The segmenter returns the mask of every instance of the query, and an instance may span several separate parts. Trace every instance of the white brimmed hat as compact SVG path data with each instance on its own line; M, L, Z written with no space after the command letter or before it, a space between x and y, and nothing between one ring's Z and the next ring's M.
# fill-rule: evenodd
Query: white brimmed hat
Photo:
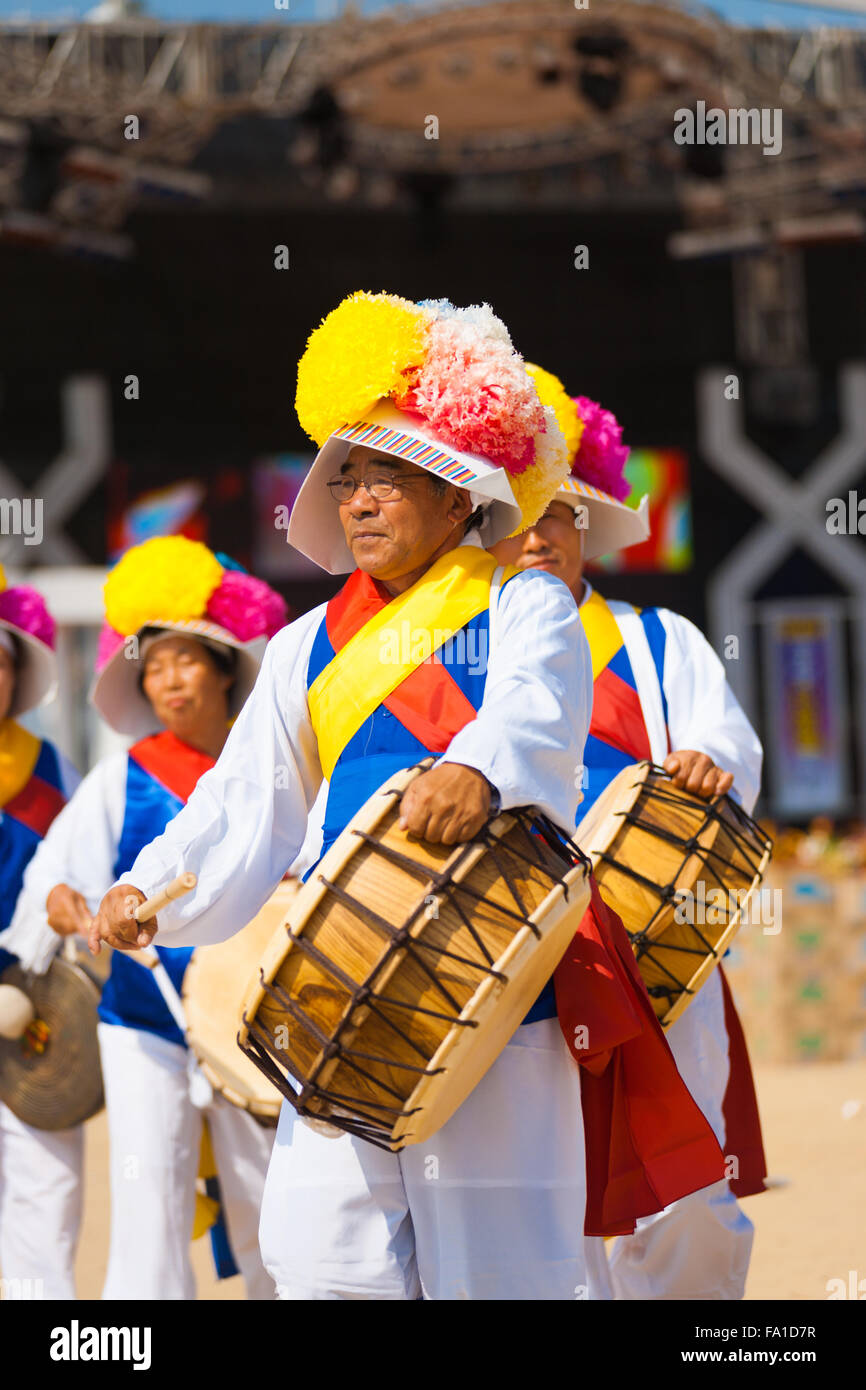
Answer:
M180 536L155 537L127 551L105 580L106 621L100 639L96 677L89 694L90 702L116 731L139 739L161 728L140 683L148 642L141 643L141 633L154 629L161 634L186 636L234 652L234 681L229 694L229 714L237 715L251 691L269 638L286 623L286 602L269 586L199 542Z
M397 296L359 291L345 298L313 332L299 364L296 403L299 422L320 449L295 502L287 534L289 542L332 574L356 568L326 484L338 472L353 445L364 444L418 466L469 492L474 503L483 507L482 539L487 546L532 523L542 513L568 472L568 450L554 412L546 409L502 321L485 304L459 308L444 300L415 303Z
M630 491L623 471L630 449L621 444L622 429L613 413L586 397L570 397L558 376L528 362L526 369L535 382L541 401L555 412L568 445L570 460L570 475L561 482L554 499L586 513L583 560L591 560L644 541L650 533L648 496L642 497L637 508L628 507L623 499ZM613 495L612 488L621 494L620 499Z
M95 677L89 696L90 702L111 727L119 733L138 739L159 731L162 727L140 685L143 668L141 642L125 638ZM267 643L264 636L249 642L241 642L224 628L207 620L192 619L183 621L163 621L147 624L140 631L157 631L165 635L180 634L201 641L205 645L216 644L237 653L233 684L229 693L229 716L236 716L252 691Z
M645 494L636 508L630 507L601 490L572 476L563 485L557 492L554 500L564 502L576 511L582 506L586 508L587 522L584 538L583 560L594 559L644 541L650 536L649 499Z
M485 459L445 445L415 417L397 409L390 401L382 401L363 420L337 429L320 449L296 499L289 522L287 540L330 574L349 573L356 565L346 542L337 506L328 491L327 481L338 473L354 445L364 445L404 460L469 491L475 505L485 505L481 534L485 545L491 545L521 526L521 513L504 470Z
M8 634L14 646L16 665L15 689L7 718L14 718L27 711L45 704L54 698L57 688L57 663L54 651L55 625L41 595L30 586L6 587L4 571L0 565L0 631Z

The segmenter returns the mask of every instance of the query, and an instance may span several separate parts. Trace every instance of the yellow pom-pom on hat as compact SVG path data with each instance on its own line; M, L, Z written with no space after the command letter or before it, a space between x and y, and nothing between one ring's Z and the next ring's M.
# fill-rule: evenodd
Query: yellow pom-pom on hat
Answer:
M569 466L571 466L576 455L584 428L584 424L574 400L568 394L564 385L556 375L547 371L536 364L527 362L525 368L534 381L542 404L552 408L564 436L568 450Z
M546 431L535 436L535 461L533 466L518 474L510 476L511 489L522 514L521 523L512 534L515 535L532 526L539 520L569 475L572 456L569 451L559 422L552 407L545 404Z
M296 409L301 426L320 448L339 426L364 419L378 401L404 392L426 356L431 316L427 310L397 295L357 291L343 300L312 333L298 367Z
M222 580L223 567L206 545L182 536L154 538L130 549L109 574L104 589L106 621L118 632L125 636L133 635L145 626L161 622L178 622L202 617L211 596Z

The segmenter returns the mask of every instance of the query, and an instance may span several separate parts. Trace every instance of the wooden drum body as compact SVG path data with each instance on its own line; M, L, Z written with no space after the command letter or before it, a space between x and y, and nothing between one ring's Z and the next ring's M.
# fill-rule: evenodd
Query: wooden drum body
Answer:
M740 926L751 894L761 882L773 844L750 817L726 795L706 800L673 787L670 776L661 768L643 761L620 772L578 826L574 839L588 857L604 900L621 918L636 954L639 969L661 1023L667 1027L679 1017L720 960Z
M424 766L397 773L364 805L303 886L267 952L246 997L240 1044L300 1112L392 1150L423 1141L442 1127L496 1059L547 982L574 933L589 901L586 863L552 824L523 810L499 815L474 842L451 847L418 841L398 828L400 797Z

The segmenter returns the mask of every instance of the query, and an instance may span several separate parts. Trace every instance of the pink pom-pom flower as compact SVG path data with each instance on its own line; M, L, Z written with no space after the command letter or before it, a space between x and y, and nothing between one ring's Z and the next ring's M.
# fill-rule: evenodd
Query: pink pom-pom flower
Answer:
M96 661L96 672L101 671L125 640L124 636L113 628L109 623L104 621L99 634Z
M545 431L544 413L535 388L522 360L505 340L480 334L476 325L459 317L444 317L431 324L428 353L409 392L394 402L400 408L419 413L439 438L459 449L485 457L514 474L522 473L534 460L534 436Z
M226 569L223 574L221 582L208 601L206 616L224 628L239 640L245 642L264 635L270 638L286 624L288 615L285 600L265 582L242 571Z
M3 590L0 594L0 618L41 641L53 651L55 644L56 623L48 611L43 596L30 586L17 586Z
M631 449L621 443L622 428L613 413L586 397L580 396L574 399L584 427L572 468L573 476L608 493L619 501L624 501L632 487L622 474Z

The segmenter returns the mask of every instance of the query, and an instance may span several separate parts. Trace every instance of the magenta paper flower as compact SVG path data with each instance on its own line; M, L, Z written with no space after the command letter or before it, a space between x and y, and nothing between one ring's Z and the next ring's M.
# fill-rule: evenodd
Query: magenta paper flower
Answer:
M41 641L53 651L55 643L56 624L47 609L43 596L30 586L17 586L0 591L0 618Z
M286 601L265 582L244 572L227 569L207 604L206 617L223 627L239 640L245 642L264 635L270 638L286 624L288 617Z
M124 636L118 632L107 622L103 622L99 635L96 662L96 672L101 671L125 640Z
M574 399L584 426L572 469L573 476L608 493L619 501L624 501L632 488L622 474L630 449L621 443L622 428L613 413L586 397L580 396Z

